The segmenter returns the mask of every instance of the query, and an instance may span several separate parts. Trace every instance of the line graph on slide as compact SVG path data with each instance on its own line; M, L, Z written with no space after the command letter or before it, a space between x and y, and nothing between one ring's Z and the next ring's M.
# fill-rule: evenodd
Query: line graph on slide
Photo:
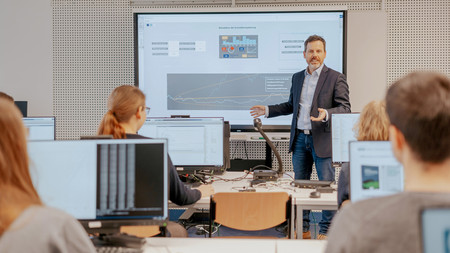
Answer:
M257 104L266 105L282 103L288 101L291 84L291 78L292 74L288 73L284 74L250 74L167 74L167 110L249 110L250 107Z

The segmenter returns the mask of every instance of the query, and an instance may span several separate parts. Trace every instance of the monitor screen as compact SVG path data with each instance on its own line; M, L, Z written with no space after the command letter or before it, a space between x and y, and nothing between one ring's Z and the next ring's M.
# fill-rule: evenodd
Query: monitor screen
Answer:
M349 162L349 141L356 141L357 132L355 132L354 127L358 120L360 115L359 113L346 113L342 114L332 114L331 120L332 132L332 162Z
M424 209L421 214L421 225L422 247L424 253L432 253L441 252L443 253L450 252L450 208L449 207L445 208L434 208Z
M55 117L24 117L23 122L25 126L28 130L28 140L55 140Z
M44 204L62 209L81 221L88 231L118 229L122 225L152 224L164 221L168 216L168 174L167 141L159 139L127 140L97 140L75 141L32 141L28 143L31 170L33 182Z
M311 12L278 11L274 12L170 13L135 13L135 56L136 84L146 93L147 103L152 109L152 115L156 117L169 117L173 115L189 115L193 117L222 117L229 122L233 130L237 126L253 126L249 110L254 105L268 105L287 102L289 98L292 74L305 69L307 65L303 56L304 42L310 35L317 34L322 36L326 41L327 56L324 63L329 67L345 74L345 11ZM278 128L285 130L291 123L292 115L261 119L265 129Z
M223 143L224 137L224 123L223 118L148 118L139 131L140 135L153 138L168 138L168 151L173 163L179 171L189 167L205 167L206 170L212 167L223 167L224 163L224 147Z
M22 114L23 117L27 117L28 115L27 116L28 112L27 114L28 101L14 101L14 102L19 109Z
M352 141L350 144L350 194L352 202L354 202L373 197L379 197L397 193L403 191L404 181L403 167L396 159L393 154L390 141Z

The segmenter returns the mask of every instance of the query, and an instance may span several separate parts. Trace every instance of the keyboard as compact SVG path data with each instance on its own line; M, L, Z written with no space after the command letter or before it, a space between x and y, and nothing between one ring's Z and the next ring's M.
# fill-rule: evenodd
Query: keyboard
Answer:
M130 235L117 233L115 234L103 235L91 238L97 252L115 252L120 253L118 252L131 253L141 253L143 252L142 248L145 243L145 239Z
M96 252L101 253L142 253L143 251L142 249L134 248L123 247L113 246L99 246L101 247L96 247Z

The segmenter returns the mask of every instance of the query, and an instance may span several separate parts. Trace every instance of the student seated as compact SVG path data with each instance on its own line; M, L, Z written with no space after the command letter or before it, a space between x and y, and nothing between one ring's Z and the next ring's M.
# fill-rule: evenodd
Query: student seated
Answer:
M138 130L143 126L150 109L145 104L145 96L141 90L135 86L123 85L114 89L108 99L108 110L101 122L98 131L98 135L113 135L114 138L119 139L125 138L130 139L141 139L148 138L137 134ZM169 155L169 200L178 205L187 205L195 203L202 197L207 197L214 193L212 185L202 185L195 189L190 189L181 181ZM172 231L172 236L176 233Z
M330 230L326 252L421 252L420 233L420 213L422 209L435 206L445 206L450 207L450 80L446 77L436 73L420 72L410 74L393 84L389 89L386 96L386 110L390 121L389 136L395 156L403 166L405 179L404 186L405 192L385 197L374 198L353 203L343 207L341 212L335 217Z
M388 131L389 125L389 121L388 117L386 113L386 106L384 101L371 101L364 107L361 113L358 121L355 125L355 129L357 133L357 141L387 141L389 136ZM349 197L350 167L349 163L343 163L339 174L338 187L338 206L339 208L349 202Z
M27 150L26 132L20 112L13 102L4 98L0 98L0 204L0 252L96 252L86 232L78 221L63 211L43 205L32 182L29 170L29 162Z

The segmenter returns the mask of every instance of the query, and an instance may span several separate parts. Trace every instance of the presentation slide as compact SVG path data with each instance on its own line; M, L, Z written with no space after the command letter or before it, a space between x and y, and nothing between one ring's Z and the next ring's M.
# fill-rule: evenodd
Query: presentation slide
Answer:
M307 65L303 57L304 41L311 35L316 34L322 36L326 41L327 56L324 62L327 66L341 72L344 68L344 11L329 12L214 13L192 13L174 14L136 13L136 57L137 83L147 96L147 106L152 108L151 117L167 117L171 115L189 115L193 117L222 117L232 125L252 125L252 118L249 112L253 105L268 105L286 102L289 98L292 74L305 69ZM291 125L292 115L263 120L263 124L272 125Z

